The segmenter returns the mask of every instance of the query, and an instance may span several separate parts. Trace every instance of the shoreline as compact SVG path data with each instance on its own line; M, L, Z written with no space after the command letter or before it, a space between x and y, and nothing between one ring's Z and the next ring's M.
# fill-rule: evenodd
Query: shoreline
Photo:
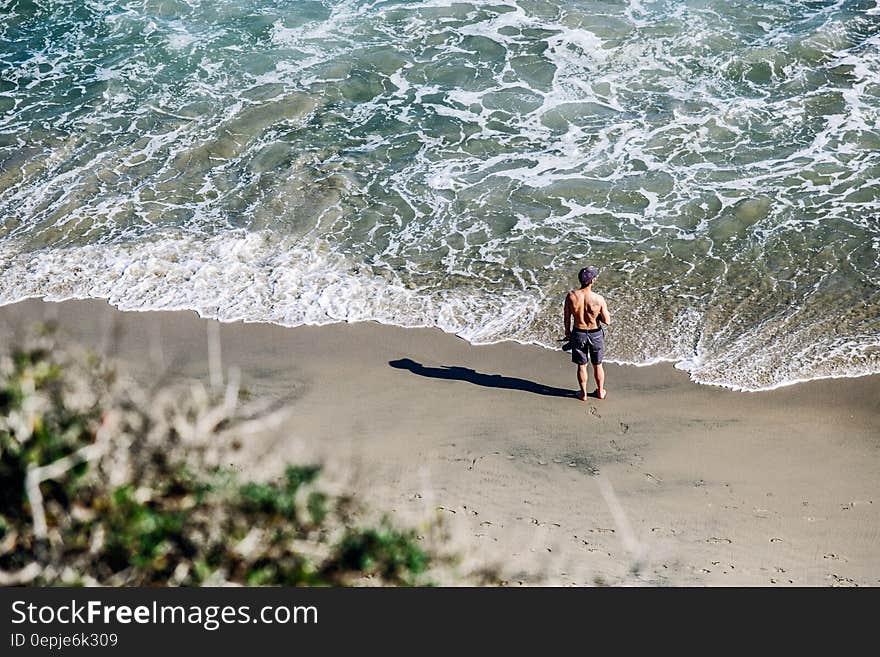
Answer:
M0 333L6 343L32 323L54 318L64 334L119 360L135 378L149 383L159 376L209 381L207 326L214 325L220 334L223 366L240 368L243 384L256 396L282 403L292 411L289 421L273 435L254 436L235 465L255 477L273 477L285 461L325 461L330 476L405 522L443 516L467 560L500 563L515 583L685 585L880 585L880 444L876 432L880 408L880 375L804 382L750 395L696 382L669 363L641 366L607 365L608 400L580 402L564 394L577 386L568 354L513 342L477 346L438 329L402 328L371 322L289 328L263 323L222 323L198 317L194 311L121 311L100 300L45 301L33 299L0 307Z
M44 295L30 295L12 301L0 302L0 313L4 308L30 302L42 302L48 304L60 304L84 302L104 303L117 312L128 313L193 313L199 320L212 321L227 325L269 325L287 329L325 327L337 325L372 325L407 330L436 330L450 337L462 340L473 347L485 347L497 345L514 344L529 348L537 348L556 354L559 349L534 341L524 341L513 338L493 341L474 342L459 334L435 325L409 325L390 323L377 319L356 320L332 319L326 322L307 322L299 324L288 324L266 320L254 320L241 318L225 319L202 313L197 309L185 306L162 308L125 308L104 297L88 296L75 296L60 298L48 298ZM604 363L620 367L645 368L667 365L678 371L685 372L692 384L739 393L766 393L793 386L818 382L857 379L880 376L880 372L862 372L842 374L833 374L791 380L760 388L748 388L726 383L697 380L690 375L690 368L677 366L691 359L656 357L643 362L606 358Z

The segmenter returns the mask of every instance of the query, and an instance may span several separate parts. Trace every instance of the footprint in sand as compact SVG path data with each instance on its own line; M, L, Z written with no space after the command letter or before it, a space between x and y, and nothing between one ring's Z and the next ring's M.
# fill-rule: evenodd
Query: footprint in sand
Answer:
M778 537L773 537L769 539L771 543L776 543L783 542L783 539L782 539Z
M709 543L720 544L724 543L725 544L732 544L732 540L728 538L708 537L705 542Z
M620 423L619 421L619 427L621 434L626 434L628 431L630 427L629 425L621 421Z
M829 576L832 580L831 587L844 586L856 586L854 579L840 576L836 574L832 574Z
M601 416L595 406L590 406L590 414L597 418L601 418Z
M676 535L676 530L669 528L658 527L654 527L650 529L652 533L658 533L672 535L672 536Z

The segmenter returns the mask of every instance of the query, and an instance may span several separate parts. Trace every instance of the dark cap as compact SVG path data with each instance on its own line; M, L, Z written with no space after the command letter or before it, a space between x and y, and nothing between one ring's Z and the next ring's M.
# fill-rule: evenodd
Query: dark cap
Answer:
M591 265L580 270L578 277L580 283L584 286L591 284L593 280L597 277L598 273L598 269L594 266Z

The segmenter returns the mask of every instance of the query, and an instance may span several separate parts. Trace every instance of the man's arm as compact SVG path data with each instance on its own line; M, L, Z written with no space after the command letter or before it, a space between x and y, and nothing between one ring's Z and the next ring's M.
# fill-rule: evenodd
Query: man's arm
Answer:
M573 312L570 292L566 297L564 305L564 334L566 339L571 338L571 319Z
M608 310L607 304L603 297L602 301L600 314L600 318L603 323L607 325L611 324L610 314Z

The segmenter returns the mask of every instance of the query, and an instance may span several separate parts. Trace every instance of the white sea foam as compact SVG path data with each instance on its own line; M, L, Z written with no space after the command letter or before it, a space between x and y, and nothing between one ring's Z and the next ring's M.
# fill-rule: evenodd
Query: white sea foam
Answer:
M54 301L76 298L103 298L123 310L194 310L202 316L227 321L271 322L286 326L317 325L338 322L378 321L405 326L435 326L481 344L507 338L511 329L522 334L536 317L537 301L527 295L507 293L485 306L479 298L469 299L444 291L428 294L372 273L319 244L308 249L279 245L275 236L268 233L241 233L210 239L163 238L128 248L99 245L51 250L23 256L2 248L2 281L0 285L0 303L7 304L35 296Z

